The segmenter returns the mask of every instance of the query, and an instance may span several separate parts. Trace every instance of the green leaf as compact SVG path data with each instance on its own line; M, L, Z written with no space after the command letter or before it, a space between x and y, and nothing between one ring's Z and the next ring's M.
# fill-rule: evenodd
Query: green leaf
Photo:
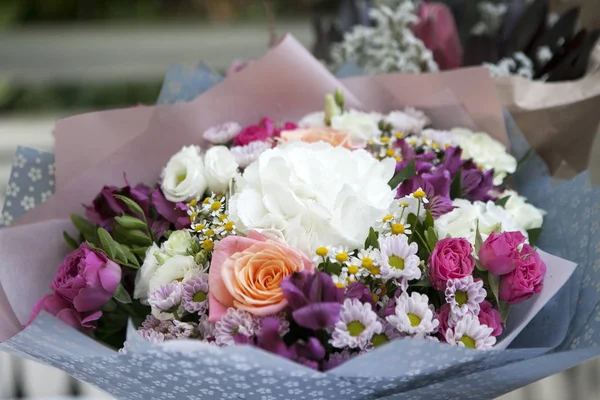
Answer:
M130 264L138 268L140 267L140 264L137 258L134 254L130 249L130 248L124 245L119 244L118 247L123 253L125 257L125 260Z
M125 304L131 304L132 300L129 294L125 289L122 284L119 284L115 293L113 296L114 299L120 303Z
M147 229L147 225L144 221L134 217L130 216L124 215L125 216L115 217L116 222L123 227L129 229Z
M428 210L426 210L426 217L424 222L424 226L425 230L429 230L428 229L433 227L434 225L434 219L430 211Z
M133 200L124 196L115 194L114 197L118 199L123 201L133 213L138 214L143 216L145 215L141 207Z
M370 228L369 234L365 242L365 247L363 248L367 249L370 247L377 249L379 248L378 235L379 237L378 232L377 232L372 228Z
M487 271L487 269L481 264L479 260L476 260L475 265L476 269L483 272Z
M479 254L480 249L483 243L483 241L482 237L480 233L479 226L479 222L477 219L476 224L475 243L475 250L476 254Z
M98 235L103 249L109 257L114 260L116 258L117 252L116 244L110 235L106 230L102 228L98 228Z
M335 263L327 262L324 268L324 272L325 272L331 275L338 275L341 273L342 269L342 265L338 263Z
M137 247L133 248L130 248L130 250L134 255L145 256L145 255L147 251L148 247Z
M499 287L500 277L496 275L489 273L488 276L488 282L493 295L497 303L499 304Z
M112 299L105 303L101 308L103 312L112 312L116 310L117 306L113 300Z
M63 231L63 237L66 243L75 250L79 247L79 246L78 242L74 239L65 231Z
M416 215L412 213L410 213L407 217L407 223L410 224L412 230L413 230L417 229L418 220Z
M499 304L499 312L503 323L506 323L509 312L510 307L509 303L501 301L497 304Z
M417 175L415 163L415 160L413 159L400 171L390 180L388 184L392 189L396 189L402 182L408 179Z
M542 232L542 228L535 228L533 229L527 230L528 238L529 236L529 241L532 246L535 246Z
M529 159L533 154L534 152L533 148L530 148L518 162L517 165L516 169L517 171L521 169L523 166Z
M507 203L511 196L509 195L495 201L495 204L502 207L505 207L506 203Z
M427 288L432 286L430 281L428 280L430 279L425 278L413 283L410 283L410 287L420 287Z
M71 214L71 220L76 229L81 233L85 240L91 242L95 244L99 244L99 239L96 230L96 225L87 220L79 215L75 214Z
M450 189L450 195L451 199L461 198L462 196L462 180L461 182L462 169L459 169L459 170L452 181Z
M145 233L141 231L137 230L129 230L124 236L126 241L132 244L139 245L151 245L152 241L150 237Z
M439 240L438 236L433 227L429 227L425 232L425 237L429 246L432 251L435 247L436 244Z

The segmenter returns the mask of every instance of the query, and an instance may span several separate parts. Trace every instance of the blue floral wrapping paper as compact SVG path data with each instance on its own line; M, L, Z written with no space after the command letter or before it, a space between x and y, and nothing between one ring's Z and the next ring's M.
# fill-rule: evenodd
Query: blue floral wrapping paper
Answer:
M391 343L384 348L348 362L328 373L317 373L302 366L252 348L238 347L220 349L197 342L172 342L162 347L150 345L130 331L127 354L118 354L68 327L49 315L42 315L28 328L0 347L19 356L37 359L64 370L79 379L92 384L120 399L252 399L271 400L300 398L313 399L486 399L495 397L600 355L600 238L599 234L600 188L590 186L588 171L569 182L553 180L539 156L533 155L514 178L520 193L532 203L548 212L539 246L553 254L580 264L570 280L531 322L506 351L477 352L422 340L402 340ZM35 206L52 192L53 155L19 147L13 168L7 199L0 222L6 225L26 212L32 200L25 200L25 196L32 197ZM223 79L201 64L195 70L174 65L169 71L158 102L163 104L191 100ZM526 154L530 147L507 113L506 120L513 151L518 158ZM359 71L350 65L342 76L356 75ZM29 173L32 167L49 173L38 180L38 171Z

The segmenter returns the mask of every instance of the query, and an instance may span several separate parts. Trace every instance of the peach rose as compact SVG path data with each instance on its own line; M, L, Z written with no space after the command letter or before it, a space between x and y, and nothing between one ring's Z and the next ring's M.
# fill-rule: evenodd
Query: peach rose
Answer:
M216 244L214 250L209 273L209 321L218 322L226 312L227 308L232 307L244 310L256 316L266 316L275 314L283 309L287 304L280 286L282 280L290 274L304 270L314 271L314 264L299 251L291 248L280 242L268 239L260 233L252 232L247 237L233 236L227 237Z
M306 129L298 129L281 132L281 139L284 141L302 141L310 143L314 143L320 141L328 143L334 146L339 146L351 149L351 144L348 134L342 131L330 128L308 128Z

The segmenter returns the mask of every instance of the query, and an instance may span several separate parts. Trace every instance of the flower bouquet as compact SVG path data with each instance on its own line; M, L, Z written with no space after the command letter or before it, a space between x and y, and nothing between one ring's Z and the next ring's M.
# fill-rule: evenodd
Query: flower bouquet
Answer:
M581 177L571 182L553 183L544 166L512 124L507 137L502 112L487 71L478 68L433 75L388 75L339 81L289 36L263 58L224 80L203 66L183 75L177 66L169 74L157 106L94 113L59 121L56 131L55 166L47 169L57 176L47 180L55 194L17 219L0 233L1 263L0 330L3 350L52 365L119 398L362 399L491 398L598 355L594 326L600 296L596 288L598 190ZM34 169L53 156L21 149L15 161L16 175L30 163ZM19 191L11 184L8 207L13 207ZM47 178L37 172L27 175L34 184ZM543 252L537 245L566 259ZM510 141L514 155L505 150Z

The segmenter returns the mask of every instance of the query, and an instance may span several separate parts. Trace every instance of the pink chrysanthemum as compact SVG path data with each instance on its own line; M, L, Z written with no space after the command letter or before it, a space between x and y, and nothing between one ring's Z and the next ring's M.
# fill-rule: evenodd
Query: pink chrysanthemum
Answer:
M461 317L468 313L475 315L479 315L480 303L485 300L487 293L483 286L483 280L479 279L475 281L471 275L469 275L462 278L448 280L445 292L446 302L451 306L451 313L459 317Z

